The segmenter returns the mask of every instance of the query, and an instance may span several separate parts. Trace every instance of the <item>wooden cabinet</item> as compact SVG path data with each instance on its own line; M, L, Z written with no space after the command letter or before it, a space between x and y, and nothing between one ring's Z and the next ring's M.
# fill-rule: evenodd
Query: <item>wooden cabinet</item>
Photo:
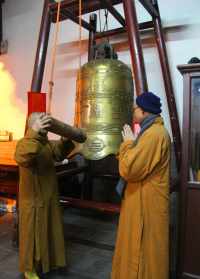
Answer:
M180 191L180 228L179 232L180 238L179 263L179 274L178 278L185 278L189 279L196 278L200 278L200 64L189 64L177 66L183 77L183 119L182 142L181 186Z

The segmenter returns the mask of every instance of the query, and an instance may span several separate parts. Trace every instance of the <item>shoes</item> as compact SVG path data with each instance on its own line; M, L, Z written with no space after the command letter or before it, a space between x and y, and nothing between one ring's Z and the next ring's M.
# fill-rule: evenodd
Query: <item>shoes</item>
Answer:
M24 273L24 275L25 279L40 279L36 272L32 272L28 271Z

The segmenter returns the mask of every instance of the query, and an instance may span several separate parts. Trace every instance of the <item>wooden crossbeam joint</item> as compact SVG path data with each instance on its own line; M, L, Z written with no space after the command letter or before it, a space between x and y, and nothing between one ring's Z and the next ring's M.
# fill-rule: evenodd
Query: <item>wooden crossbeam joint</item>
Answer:
M158 12L150 0L139 0L139 1L147 11L152 17L159 17L159 13Z
M98 10L102 8L102 4L100 0L84 0L84 4L82 8L82 15L84 14L93 12ZM74 16L78 16L79 14L79 9L78 0L62 0L61 5L61 11L68 9L71 11L73 10L73 14ZM54 23L55 21L55 14L57 9L57 5L55 2L51 2L50 4L49 2L49 8L52 14L53 20ZM123 1L121 0L109 0L109 3L110 1L112 5L116 5L121 3ZM65 20L69 18L66 17L61 17L61 20Z
M95 38L97 39L99 38L113 36L118 34L127 32L125 27L120 27L122 28L117 28L113 29L103 32L98 32L95 34ZM152 29L154 26L152 21L149 21L145 22L138 24L140 32L141 31L149 29Z
M63 15L64 15L69 19L78 24L79 24L79 18L73 15L70 10L64 9L66 10L62 10L61 13ZM93 26L92 26L86 21L82 19L81 22L82 27L83 27L89 31L91 30L95 31Z
M118 21L121 25L125 27L126 25L125 19L123 17L113 6L110 2L109 0L102 0L103 3L108 10Z

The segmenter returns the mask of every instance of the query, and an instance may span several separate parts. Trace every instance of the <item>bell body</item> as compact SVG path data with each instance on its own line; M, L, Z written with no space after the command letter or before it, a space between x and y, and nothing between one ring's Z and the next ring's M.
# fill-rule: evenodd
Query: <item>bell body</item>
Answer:
M76 125L79 127L84 129L87 135L87 139L84 144L82 153L86 159L93 160L98 160L103 158L110 154L117 154L122 140L122 136L121 134L122 128L125 123L131 124L132 120L133 92L133 83L131 70L123 63L118 60L108 59L101 59L97 60L94 60L82 66L78 75L77 86L76 115Z

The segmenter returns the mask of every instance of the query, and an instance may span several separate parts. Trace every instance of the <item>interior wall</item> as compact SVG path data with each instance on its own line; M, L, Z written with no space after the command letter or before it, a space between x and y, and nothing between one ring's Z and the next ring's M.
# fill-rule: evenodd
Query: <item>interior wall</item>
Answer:
M4 63L5 67L10 73L15 81L15 105L20 104L25 116L27 104L26 92L30 90L32 75L39 31L43 4L42 0L19 0L14 5L13 0L6 0L3 5L4 27L4 39L8 40L9 46L7 54L0 56L0 62ZM199 0L184 1L180 0L172 1L158 0L158 2L164 27L168 27L165 34L167 49L178 111L180 124L182 125L182 78L176 67L179 64L187 63L190 58L194 56L199 57L199 47L200 43L199 28L200 23L199 12ZM76 86L76 75L79 64L79 49L77 41L79 38L79 27L70 21L63 21L60 26L54 79L55 79L52 113L56 117L72 125L74 117L75 96ZM149 90L159 95L163 101L163 116L170 131L170 126L163 82L158 56L153 39L151 34L147 34L148 40L143 39L143 46L145 63L149 87ZM130 55L126 35L122 35L111 39L118 52L120 60L130 65ZM50 39L42 92L48 92L48 83L51 64L51 56L52 42L55 26L51 28ZM139 22L151 19L145 11L140 4L137 3L138 18ZM82 43L82 49L81 64L87 62L87 40ZM109 28L120 27L112 17L109 17ZM87 39L88 33L85 29L82 33L82 38ZM123 10L122 5L118 5L118 9L123 15ZM101 15L103 23L104 12L102 10ZM168 28L171 26L176 26L173 28ZM86 14L85 18L89 19Z

